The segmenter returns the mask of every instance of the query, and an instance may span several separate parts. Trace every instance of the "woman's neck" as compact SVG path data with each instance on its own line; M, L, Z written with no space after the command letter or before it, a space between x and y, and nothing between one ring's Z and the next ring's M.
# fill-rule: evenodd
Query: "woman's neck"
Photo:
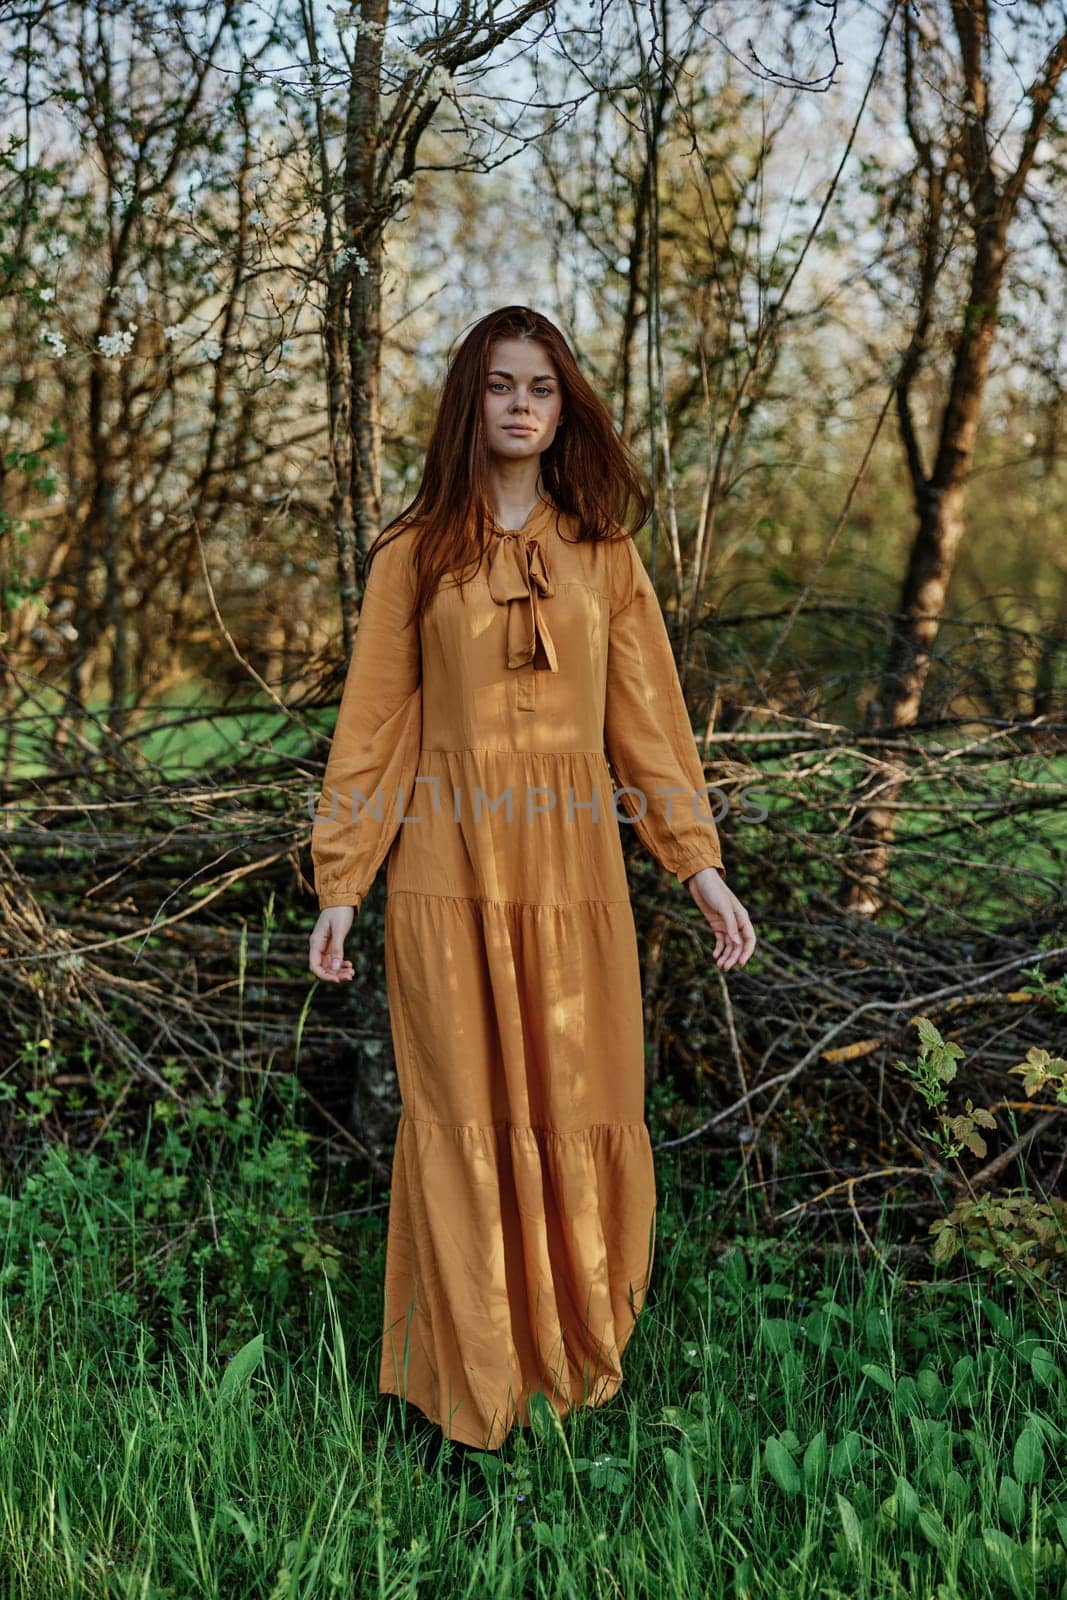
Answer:
M503 463L491 469L487 493L489 508L501 531L518 531L528 519L531 512L545 496L540 478L539 459L529 462Z

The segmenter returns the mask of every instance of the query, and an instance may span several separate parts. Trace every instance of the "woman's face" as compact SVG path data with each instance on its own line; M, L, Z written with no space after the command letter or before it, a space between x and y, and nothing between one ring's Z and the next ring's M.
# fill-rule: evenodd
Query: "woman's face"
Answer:
M562 407L562 391L552 360L543 345L532 340L508 338L494 341L490 348L489 367L484 397L484 419L490 451L505 459L522 459L539 456L553 442Z

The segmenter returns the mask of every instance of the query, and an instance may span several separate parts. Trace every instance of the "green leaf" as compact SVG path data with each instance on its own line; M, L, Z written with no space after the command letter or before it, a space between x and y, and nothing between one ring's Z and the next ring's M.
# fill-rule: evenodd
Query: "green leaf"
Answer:
M756 1573L753 1559L751 1555L746 1555L735 1569L734 1574L734 1593L738 1600L749 1600L755 1592Z
M1062 1373L1048 1348L1044 1346L1037 1346L1031 1354L1030 1361L1031 1371L1035 1380L1048 1387L1053 1387L1062 1377Z
M795 1324L785 1319L777 1318L764 1318L760 1325L760 1337L770 1351L780 1355L792 1351L795 1347L794 1342Z
M936 1511L929 1507L921 1509L918 1514L917 1523L920 1530L931 1545L940 1550L948 1540L948 1533L944 1523Z
M249 1549L255 1549L259 1536L253 1524L244 1512L230 1501L221 1507L220 1518L230 1516L244 1538Z
M943 1410L946 1402L946 1391L936 1371L929 1367L922 1367L918 1373L916 1379L917 1390L926 1406L935 1413Z
M764 1465L774 1480L785 1493L792 1495L798 1493L801 1488L801 1478L793 1459L781 1441L770 1436L764 1443Z
M850 1431L837 1441L832 1448L830 1458L830 1469L832 1476L839 1477L850 1471L857 1461L862 1451L862 1440L856 1432Z
M938 1265L948 1264L962 1248L962 1239L959 1231L944 1218L930 1225L930 1231L937 1235L932 1255L933 1261Z
M971 1484L961 1473L952 1468L946 1476L944 1487L947 1496L949 1496L960 1505L965 1504L970 1497L971 1489Z
M1038 1429L1031 1424L1026 1424L1014 1446L1013 1463L1015 1476L1021 1483L1040 1482L1044 1473L1044 1446L1042 1437Z
M981 1303L984 1314L996 1333L1002 1338L1007 1339L1011 1338L1012 1332L1011 1320L996 1303L982 1295Z
M802 1462L803 1477L806 1484L813 1485L824 1475L827 1464L827 1447L825 1431L821 1429L810 1441L805 1450Z
M1021 1576L1018 1558L1022 1553L1018 1545L1000 1529L985 1527L982 1531L982 1541L993 1560L1001 1576L1017 1580Z
M881 1503L881 1511L901 1527L907 1527L913 1524L918 1513L920 1505L919 1495L904 1475L898 1475L894 1492Z
M950 1398L965 1406L972 1404L976 1394L975 1377L975 1364L972 1356L966 1355L957 1359L953 1366L953 1379Z
M1001 1478L998 1494L998 1504L1003 1520L1017 1527L1021 1524L1025 1516L1025 1497L1020 1484L1012 1477L1005 1475Z
M682 1407L667 1406L662 1408L660 1413L664 1421L671 1426L678 1428L688 1441L695 1454L706 1454L708 1441L706 1425L703 1419Z
M915 1380L905 1373L898 1381L896 1388L896 1403L899 1413L903 1416L921 1414L924 1410Z
M863 1363L860 1369L862 1373L891 1395L895 1395L895 1386L891 1377L884 1367L876 1363Z
M914 1019L921 1042L925 1046L929 1049L941 1047L944 1042L941 1035L933 1023L926 1016L920 1016Z
M219 1388L220 1397L227 1397L234 1393L238 1387L244 1384L259 1365L262 1359L264 1347L264 1335L257 1334L234 1354L223 1373Z
M873 1307L867 1314L864 1320L864 1333L868 1347L873 1350L890 1348L892 1340L892 1328L890 1319L885 1307Z
M532 1531L537 1544L548 1548L558 1554L564 1554L567 1548L568 1540L568 1530L563 1524L557 1523L549 1524L542 1521L537 1521L532 1524Z
M894 1493L899 1517L902 1522L906 1524L912 1523L918 1515L920 1508L920 1499L918 1493L905 1475L899 1475L897 1479Z
M863 1541L861 1524L854 1507L848 1499L837 1491L836 1500L840 1518L847 1543L852 1554L857 1557L861 1554Z

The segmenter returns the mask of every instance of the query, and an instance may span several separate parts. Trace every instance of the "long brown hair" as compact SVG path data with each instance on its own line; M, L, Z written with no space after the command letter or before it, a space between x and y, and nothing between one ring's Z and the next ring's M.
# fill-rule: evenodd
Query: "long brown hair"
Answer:
M419 487L411 503L383 529L367 554L366 566L387 538L414 524L415 599L409 622L416 627L442 576L481 559L490 541L487 489L490 459L482 407L493 342L510 337L538 341L550 355L561 385L564 423L540 458L540 477L544 492L564 512L578 517L580 541L616 537L621 526L634 533L649 519L654 501L646 481L616 431L609 411L582 374L565 337L548 318L526 306L514 305L497 309L474 323L452 356L445 375ZM636 521L628 525L625 518L632 503L636 504Z

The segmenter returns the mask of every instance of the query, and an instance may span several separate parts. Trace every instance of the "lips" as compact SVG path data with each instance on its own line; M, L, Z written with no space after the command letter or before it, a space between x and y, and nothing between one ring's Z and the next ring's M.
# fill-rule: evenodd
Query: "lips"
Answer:
M534 432L533 428L520 425L507 425L505 431L528 434Z

